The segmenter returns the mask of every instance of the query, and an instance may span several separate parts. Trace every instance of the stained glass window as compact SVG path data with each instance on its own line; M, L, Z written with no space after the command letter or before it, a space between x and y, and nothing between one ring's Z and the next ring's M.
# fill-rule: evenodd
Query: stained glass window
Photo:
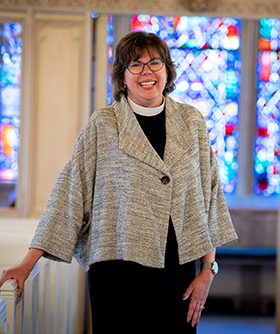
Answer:
M113 15L108 15L107 28L107 35L108 59L107 78L107 83L110 83L111 79L112 68L113 62L113 54L114 34L114 19ZM112 103L112 86L111 84L107 84L106 104L109 105Z
M255 146L254 154L255 156L254 173L256 182L254 188L255 193L267 196L280 194L280 77L280 19L261 19L259 27L259 46L257 72L257 114Z
M241 62L240 57L240 37L241 23L239 19L229 18L189 17L183 16L171 17L155 16L141 14L131 18L131 31L146 31L158 34L169 46L172 58L177 68L176 89L171 95L176 100L193 105L199 109L204 116L206 120L212 146L219 165L220 174L224 192L232 193L236 190L238 171L237 153L238 149L238 122Z
M16 198L16 184L18 176L19 133L20 115L21 76L21 64L22 42L21 36L22 30L22 26L18 23L0 23L0 188L0 206L13 206Z

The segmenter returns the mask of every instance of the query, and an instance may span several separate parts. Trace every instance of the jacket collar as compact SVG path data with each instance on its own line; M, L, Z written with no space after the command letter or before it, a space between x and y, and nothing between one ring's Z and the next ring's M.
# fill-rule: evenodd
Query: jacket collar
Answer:
M162 160L152 146L142 130L126 98L122 96L121 103L114 103L114 110L117 121L119 133L119 146L128 154L142 161L164 173L168 173L169 169L177 162L190 146L191 142L191 133L189 127L184 120L179 109L179 105L169 97L166 97L165 101L166 121L166 142L164 154L164 159Z

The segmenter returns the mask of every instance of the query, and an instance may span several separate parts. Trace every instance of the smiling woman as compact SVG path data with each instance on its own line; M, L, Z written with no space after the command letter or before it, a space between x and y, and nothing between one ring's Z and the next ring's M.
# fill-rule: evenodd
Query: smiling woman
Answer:
M127 66L127 70L124 74L124 84L127 88L127 94L135 103L143 106L152 108L157 107L162 104L163 98L163 91L165 87L167 80L167 71L163 62L159 57L156 51L150 50L146 52L145 51L137 61L130 62Z
M164 332L180 334L195 334L217 267L215 260L216 247L237 239L220 184L217 165L209 141L205 120L199 111L189 105L177 102L168 95L174 90L175 70L167 44L155 34L142 32L131 32L118 42L112 73L115 101L112 105L96 110L78 137L71 157L60 173L51 193L48 203L37 228L28 253L20 265L5 271L0 280L0 286L12 276L18 283L18 294L22 292L24 283L35 263L43 256L59 261L70 262L74 256L87 273L92 315L93 334L117 332L127 333L153 333ZM200 270L196 273L196 261L200 262Z
M154 34L150 34L150 39L148 42L143 38L141 33L135 33L130 35L131 37L138 36L137 44L132 47L128 37L127 41L122 40L116 48L116 59L112 74L112 83L115 89L114 94L115 101L120 101L120 99L123 94L128 95L127 88L129 82L129 89L131 94L137 95L138 89L139 87L139 93L142 94L146 91L140 88L146 85L146 83L151 81L150 85L155 86L150 95L156 94L156 102L150 102L152 103L161 104L163 96L173 91L175 87L174 82L176 75L174 65L171 59L169 50L166 44ZM139 67L136 74L136 70L131 68L136 66ZM145 66L144 64L152 62L153 65Z

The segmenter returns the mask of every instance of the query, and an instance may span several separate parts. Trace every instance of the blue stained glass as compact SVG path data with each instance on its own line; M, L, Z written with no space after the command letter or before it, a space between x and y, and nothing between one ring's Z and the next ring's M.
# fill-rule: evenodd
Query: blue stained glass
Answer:
M113 55L114 35L114 20L113 15L108 15L107 28L107 45L108 59L107 78L107 87L106 100L106 104L108 105L112 104L112 92L111 77L113 61Z
M136 31L141 30L156 33L167 43L171 51L171 55L177 69L176 90L170 95L176 100L193 105L199 109L205 118L209 132L211 144L218 162L224 192L233 193L237 187L238 167L237 155L238 149L238 122L241 62L240 55L240 33L241 25L240 20L232 18L189 17L183 16L173 17L153 16L142 14L132 17L131 30Z
M257 128L255 140L254 155L254 175L255 177L254 192L259 195L271 196L280 194L280 82L279 78L280 72L280 19L261 19L259 27L259 46L257 72Z
M1 201L0 205L6 205L10 206L14 204L15 196L15 186L18 176L19 133L20 117L21 80L21 64L22 42L21 35L22 31L22 27L18 22L4 23L0 24L0 171ZM8 199L2 202L3 195L6 185L14 185L10 187L7 195Z

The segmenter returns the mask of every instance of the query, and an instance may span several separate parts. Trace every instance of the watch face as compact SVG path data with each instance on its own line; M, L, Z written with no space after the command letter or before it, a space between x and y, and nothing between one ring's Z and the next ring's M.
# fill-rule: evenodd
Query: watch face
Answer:
M218 264L215 260L215 262L213 262L212 266L212 270L214 274L217 274L218 272Z

